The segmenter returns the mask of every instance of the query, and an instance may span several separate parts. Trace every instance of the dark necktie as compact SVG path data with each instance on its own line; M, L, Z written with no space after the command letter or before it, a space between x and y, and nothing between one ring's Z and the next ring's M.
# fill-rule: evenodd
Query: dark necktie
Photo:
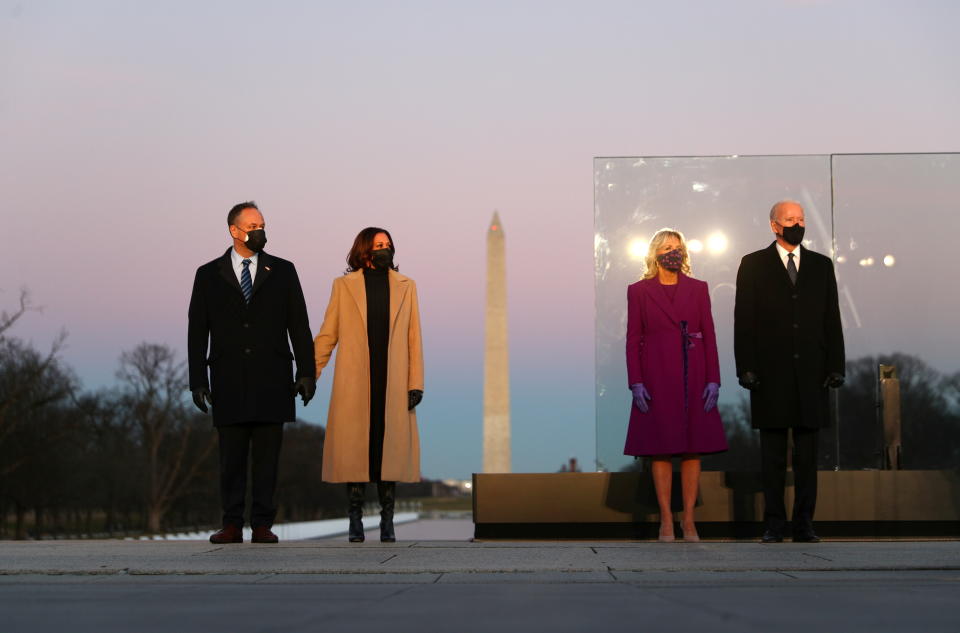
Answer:
M789 253L788 256L787 272L792 284L796 284L797 279L798 275L798 270L795 263L794 258L795 257L794 253Z
M241 289L247 303L250 302L252 295L252 284L251 275L249 270L249 266L251 263L251 259L245 259L242 261L241 282ZM795 274L795 267L794 269L794 276Z

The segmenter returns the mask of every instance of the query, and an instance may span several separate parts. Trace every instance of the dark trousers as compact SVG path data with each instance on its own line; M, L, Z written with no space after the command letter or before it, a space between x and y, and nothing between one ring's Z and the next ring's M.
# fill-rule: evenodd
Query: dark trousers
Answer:
M248 457L250 464L252 487L252 503L250 523L252 527L272 526L276 513L274 500L283 427L281 423L241 423L243 424L217 426L219 441L221 501L223 510L223 525L232 524L242 528L244 524L244 514L246 494Z
M788 431L793 433L793 446L792 463L794 478L794 502L792 514L793 532L811 530L817 495L817 467L818 429L812 428L793 427L792 429L764 429L760 431L762 474L764 498L764 519L767 529L779 533L783 531L787 518L784 497L786 478Z

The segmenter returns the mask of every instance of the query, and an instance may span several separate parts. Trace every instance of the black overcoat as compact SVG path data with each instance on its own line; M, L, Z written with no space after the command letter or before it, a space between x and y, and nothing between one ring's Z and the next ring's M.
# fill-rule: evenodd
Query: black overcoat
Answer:
M734 350L738 377L751 370L759 377L759 387L751 391L751 418L753 428L765 429L794 427L820 428L829 425L829 398L824 382L829 373L845 374L845 356L836 280L832 262L828 257L802 247L796 286L792 284L774 243L767 248L744 256L737 275L734 323Z
M245 302L228 250L224 255L197 269L188 314L188 360L191 389L210 387L214 425L218 426L249 422L288 422L295 420L294 379L291 361L296 360L296 378L316 376L313 341L303 294L295 266L286 260L260 252L250 304Z

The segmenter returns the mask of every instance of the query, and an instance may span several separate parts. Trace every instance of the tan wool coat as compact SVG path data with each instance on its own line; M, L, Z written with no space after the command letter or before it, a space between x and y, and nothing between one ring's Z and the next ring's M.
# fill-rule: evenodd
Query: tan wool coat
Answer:
M327 482L367 482L369 477L370 377L365 284L362 271L356 271L334 280L331 296L321 328L314 341L317 375L318 379L329 361L334 348L338 346L323 454L322 479ZM416 413L408 410L408 391L424 389L422 346L418 302L415 281L390 269L388 276L390 319L382 475L384 481L415 482L420 480L420 452Z

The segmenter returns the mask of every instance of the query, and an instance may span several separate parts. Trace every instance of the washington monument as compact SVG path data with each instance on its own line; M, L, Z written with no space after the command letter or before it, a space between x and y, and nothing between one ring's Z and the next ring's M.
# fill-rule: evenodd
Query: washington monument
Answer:
M487 235L487 273L484 382L484 432L483 473L511 473L509 372L508 357L506 272L505 261L505 237L499 215L495 211Z

